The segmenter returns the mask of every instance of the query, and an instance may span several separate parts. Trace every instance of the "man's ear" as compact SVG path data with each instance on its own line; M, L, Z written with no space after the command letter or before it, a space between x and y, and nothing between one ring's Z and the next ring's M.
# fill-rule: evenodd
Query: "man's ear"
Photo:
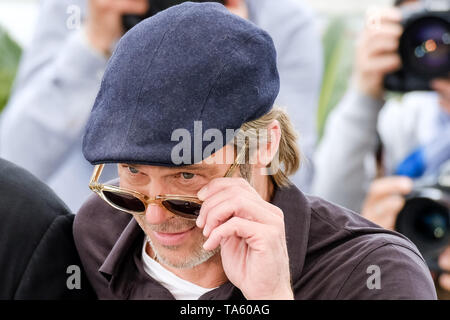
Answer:
M241 18L248 19L248 9L246 4L244 0L225 0L224 3L228 10L233 13L241 17Z
M256 164L257 167L264 168L268 166L272 161L277 160L279 147L281 138L282 131L281 130L281 126L278 120L273 120L267 128L266 133L267 137L266 141L260 141L258 144Z

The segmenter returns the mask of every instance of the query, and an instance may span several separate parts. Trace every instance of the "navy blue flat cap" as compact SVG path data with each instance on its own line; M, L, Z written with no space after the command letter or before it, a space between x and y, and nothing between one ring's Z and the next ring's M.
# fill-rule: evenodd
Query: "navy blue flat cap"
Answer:
M83 143L83 154L91 164L110 163L129 163L168 166L192 164L203 160L202 152L198 158L194 148L199 146L194 140L194 135L201 136L209 129L215 129L223 134L222 147L231 139L226 133L227 129L239 129L243 123L259 118L271 109L279 91L279 77L276 65L276 51L269 35L252 23L229 12L223 5L216 3L198 3L186 2L161 12L139 23L121 38L109 62L86 128ZM192 139L190 155L183 154L184 159L182 163L173 160L172 154L175 147L180 144L180 139L174 139L173 133L178 128L191 134ZM200 144L202 151L212 142L203 140Z

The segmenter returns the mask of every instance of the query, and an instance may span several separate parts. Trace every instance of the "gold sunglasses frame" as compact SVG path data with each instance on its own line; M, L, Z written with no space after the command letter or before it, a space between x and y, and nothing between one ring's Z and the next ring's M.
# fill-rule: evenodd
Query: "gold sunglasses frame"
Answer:
M105 164L99 164L95 166L89 184L89 188L112 207L120 211L135 215L141 216L145 215L149 205L158 205L164 208L173 214L180 216L183 216L172 211L163 204L163 201L168 200L178 200L192 202L201 205L203 202L197 196L189 195L173 195L169 194L163 195L158 195L152 198L139 192L111 185L106 185L97 181L99 179ZM132 196L140 200L143 204L145 208L143 212L134 211L125 209L113 203L104 195L104 191ZM246 146L244 144L234 162L224 175L224 177L231 177L235 170L235 168L241 164L245 156ZM184 216L183 218L195 220L197 218L189 218Z

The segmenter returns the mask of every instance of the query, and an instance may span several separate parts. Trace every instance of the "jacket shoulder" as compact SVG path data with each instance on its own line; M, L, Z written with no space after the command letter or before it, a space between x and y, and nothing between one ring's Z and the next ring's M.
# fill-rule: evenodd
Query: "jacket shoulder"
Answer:
M426 263L414 244L402 235L396 232L387 230L365 219L356 213L316 197L308 197L311 207L311 223L307 256L303 274L299 286L306 290L311 298L348 299L435 299L436 295L433 282ZM377 276L381 277L381 287L378 287Z
M52 190L29 172L7 161L0 159L0 179L2 183L0 187L0 228L0 261L5 262L0 264L0 298L7 299L65 299L90 297L89 284L82 281L82 290L70 290L65 283L68 277L67 268L72 265L80 265L79 258L74 243L71 230L74 216Z

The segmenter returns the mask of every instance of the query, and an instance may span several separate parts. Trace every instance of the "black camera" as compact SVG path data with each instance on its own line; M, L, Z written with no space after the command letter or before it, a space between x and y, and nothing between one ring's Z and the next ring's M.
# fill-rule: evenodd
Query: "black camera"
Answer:
M439 256L450 242L450 162L439 176L433 183L429 182L430 178L415 183L414 189L410 194L406 196L406 201L396 220L396 230L406 236L416 245L426 261L430 270L436 271L440 271L437 261Z
M141 21L158 13L159 12L169 8L170 7L180 4L187 1L187 0L148 0L149 4L149 9L143 16L137 15L124 15L122 18L122 23L125 31L127 31L133 27ZM188 0L192 2L216 2L224 4L224 0Z
M418 6L407 6L402 10L403 16L402 24L404 31L400 39L399 48L399 52L402 62L402 68L398 71L387 75L384 79L384 87L389 90L402 92L420 90L431 90L430 85L430 81L435 78L442 77L448 77L450 72L450 1L446 0L442 1L436 0L436 2L429 2L435 6L427 5L427 2Z

